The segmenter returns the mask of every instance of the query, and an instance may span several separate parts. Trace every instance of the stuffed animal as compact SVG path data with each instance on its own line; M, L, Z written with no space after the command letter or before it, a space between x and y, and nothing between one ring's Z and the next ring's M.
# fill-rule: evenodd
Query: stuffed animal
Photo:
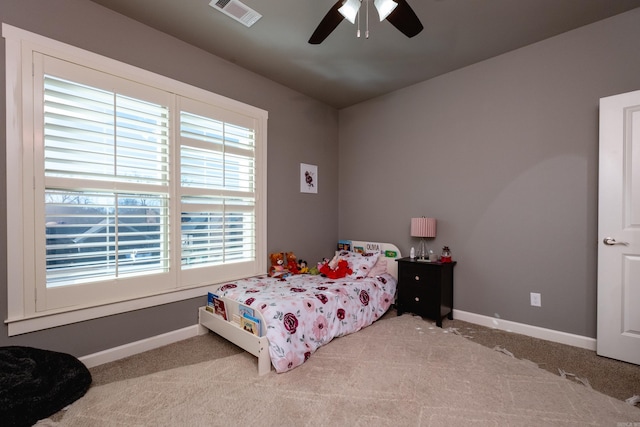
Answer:
M337 279L345 277L353 272L349 266L347 261L339 258L337 255L332 260L324 263L322 265L319 269L319 272L328 278L333 279Z
M309 269L307 265L307 262L303 260L299 260L298 262L298 266L299 274L305 274L309 273Z
M285 256L286 256L286 269L292 274L299 274L299 269L297 261L297 258L293 252L287 252Z
M335 270L338 266L339 262L341 260L340 256L336 254L327 264L328 266L331 270Z
M285 257L283 253L272 253L269 255L270 261L270 265L268 273L272 277L279 277L284 275L288 272L284 266L285 262Z

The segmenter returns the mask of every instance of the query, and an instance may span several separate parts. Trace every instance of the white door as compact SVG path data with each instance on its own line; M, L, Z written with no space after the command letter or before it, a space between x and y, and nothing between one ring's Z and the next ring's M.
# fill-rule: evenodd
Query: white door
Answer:
M598 283L597 354L640 365L640 91L600 99L599 199L598 240Z

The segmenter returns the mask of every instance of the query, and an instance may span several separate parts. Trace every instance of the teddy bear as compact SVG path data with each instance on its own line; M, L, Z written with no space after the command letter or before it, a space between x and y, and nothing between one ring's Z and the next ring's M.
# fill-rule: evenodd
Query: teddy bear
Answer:
M296 255L292 252L288 252L285 254L286 260L286 269L292 274L299 274L299 269Z
M280 253L272 253L269 255L270 261L270 266L268 271L268 275L272 277L279 277L284 275L288 272L285 267L285 257L283 253L279 252Z

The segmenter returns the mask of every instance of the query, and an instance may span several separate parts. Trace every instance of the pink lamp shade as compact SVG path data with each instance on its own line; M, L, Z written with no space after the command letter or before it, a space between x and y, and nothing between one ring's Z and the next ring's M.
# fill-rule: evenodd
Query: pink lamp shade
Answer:
M431 218L422 217L418 218L411 218L411 237L436 237L436 218Z

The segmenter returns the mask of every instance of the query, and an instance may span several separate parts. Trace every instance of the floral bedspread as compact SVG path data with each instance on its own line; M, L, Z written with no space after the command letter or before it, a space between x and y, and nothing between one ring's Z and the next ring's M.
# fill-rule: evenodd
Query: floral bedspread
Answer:
M267 336L272 364L278 373L290 370L302 364L321 346L329 342L334 338L355 332L371 324L385 313L393 302L397 283L393 276L386 273L379 276L354 279L346 278L334 280L324 277L304 274L291 276L284 279L274 278L265 275L241 280L221 286L217 291L218 295L233 299L260 311L265 319Z

